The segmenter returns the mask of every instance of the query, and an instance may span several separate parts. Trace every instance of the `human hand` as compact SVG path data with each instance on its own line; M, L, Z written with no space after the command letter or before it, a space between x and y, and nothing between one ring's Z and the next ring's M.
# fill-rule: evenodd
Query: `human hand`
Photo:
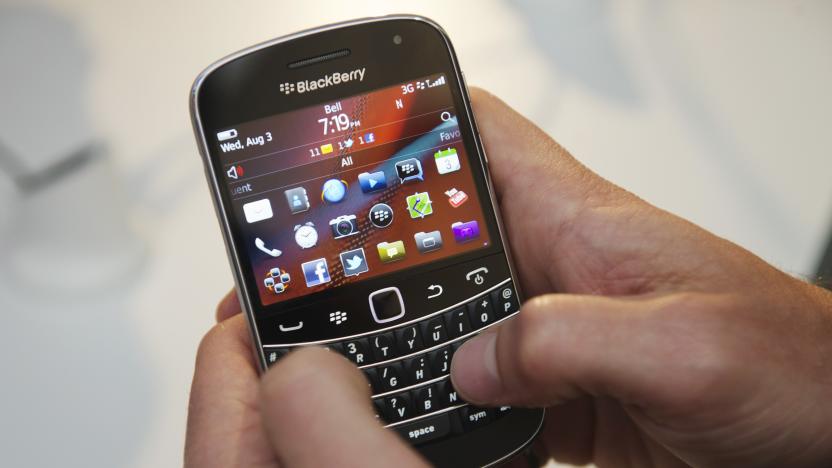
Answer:
M523 288L528 296L544 295L525 304L523 313L495 334L462 347L454 361L453 378L462 393L474 402L551 406L540 449L544 453L575 464L592 461L601 466L678 466L686 462L712 466L784 464L808 466L828 455L829 410L820 405L829 390L829 364L821 359L830 349L829 296L784 275L743 250L647 204L589 172L537 128L492 97L476 90L472 95ZM217 325L201 344L192 392L185 465L192 466L286 466L338 463L418 464L422 461L390 432L376 423L360 386L360 374L335 356L313 351L293 352L264 377L262 394L244 322L235 299L230 295L220 306ZM315 403L333 398L350 411L351 431L338 433L340 413L315 411ZM285 390L302 369L316 368L303 392L269 393L269 385ZM499 373L496 380L487 370L486 361ZM355 440L357 431L368 435Z
M590 172L541 131L494 97L476 89L472 94L479 126L490 161L490 168L521 282L529 298L518 316L493 333L487 333L463 345L453 359L452 381L466 400L483 405L549 406L545 430L538 445L541 455L576 464L593 462L602 467L651 466L828 466L832 461L832 302L830 293L783 274L748 252L685 221L652 206Z
M217 313L218 324L207 334L200 344L191 394L185 452L185 467L315 467L325 466L398 467L405 468L426 466L425 462L396 435L382 426L374 417L368 384L361 373L345 358L320 348L301 349L282 359L261 379L258 374L251 347L249 332L233 290L220 303Z

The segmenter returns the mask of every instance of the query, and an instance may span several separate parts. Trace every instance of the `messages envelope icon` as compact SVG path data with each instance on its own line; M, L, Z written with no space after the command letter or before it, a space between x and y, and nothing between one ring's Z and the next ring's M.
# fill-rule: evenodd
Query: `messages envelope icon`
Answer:
M385 172L381 171L377 171L375 172L364 172L359 174L358 180L363 193L368 193L380 190L387 187Z

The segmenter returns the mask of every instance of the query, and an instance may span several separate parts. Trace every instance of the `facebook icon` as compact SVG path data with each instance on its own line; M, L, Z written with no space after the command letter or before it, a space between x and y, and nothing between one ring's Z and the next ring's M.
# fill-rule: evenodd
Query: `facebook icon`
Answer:
M332 281L328 270L326 259L321 258L301 264L307 287L311 287Z

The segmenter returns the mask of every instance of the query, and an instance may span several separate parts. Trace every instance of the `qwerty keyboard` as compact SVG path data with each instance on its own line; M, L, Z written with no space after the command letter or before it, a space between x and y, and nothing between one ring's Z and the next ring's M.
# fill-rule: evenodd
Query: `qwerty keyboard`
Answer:
M414 444L433 441L452 434L459 434L481 427L511 411L511 407L489 408L474 407L462 400L452 385L449 376L452 356L462 343L484 329L518 312L519 304L514 286L510 280L506 280L452 310L427 315L419 319L385 331L322 344L347 357L365 373L373 389L373 401L378 417ZM266 358L270 365L276 362L293 348L269 346L265 348Z

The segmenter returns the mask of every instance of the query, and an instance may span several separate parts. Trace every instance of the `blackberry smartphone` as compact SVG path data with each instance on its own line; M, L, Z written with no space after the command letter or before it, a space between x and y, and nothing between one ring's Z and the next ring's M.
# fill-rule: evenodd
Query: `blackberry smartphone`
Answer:
M192 119L241 302L251 330L256 356L263 372L293 348L306 345L324 345L353 361L371 382L375 407L380 418L438 466L485 466L504 460L526 446L539 431L543 410L474 407L461 399L448 379L452 354L467 339L518 312L520 300L488 173L487 161L474 121L466 87L449 39L440 27L428 19L410 16L393 16L352 21L298 33L243 50L213 64L196 79L191 96Z

